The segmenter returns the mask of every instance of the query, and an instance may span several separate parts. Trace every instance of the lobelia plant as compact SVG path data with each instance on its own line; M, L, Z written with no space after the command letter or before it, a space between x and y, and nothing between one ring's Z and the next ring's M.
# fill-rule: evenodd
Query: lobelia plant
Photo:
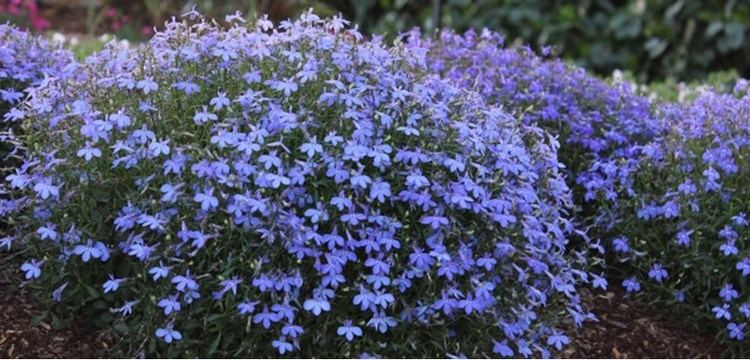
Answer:
M750 252L745 245L747 195L742 182L748 175L745 164L750 125L750 104L745 81L740 81L735 95L707 92L686 103L665 103L653 105L645 98L637 95L626 83L610 85L556 60L544 60L526 48L504 48L502 36L488 31L477 34L471 31L462 36L446 30L433 40L422 40L416 31L409 36L410 47L426 49L429 70L451 79L461 87L480 92L487 101L518 113L526 123L535 124L558 136L563 143L559 158L576 182L574 189L576 205L585 207L576 220L590 228L587 235L601 240L587 245L607 256L604 260L591 256L588 262L595 264L603 260L608 271L628 293L646 292L669 303L686 303L701 310L694 317L702 324L709 317L725 321L719 333L721 339L744 340L750 312L750 303L744 293L750 273ZM606 280L596 276L593 287L607 288ZM734 348L746 354L741 345Z
M698 320L717 319L722 322L718 336L743 354L750 314L750 299L746 290L750 273L750 249L747 245L748 237L747 203L750 198L746 181L750 171L747 160L750 143L750 98L747 81L740 79L733 94L723 94L705 90L695 99L686 103L666 104L661 107L659 113L669 131L645 147L638 171L633 175L635 188L639 196L624 202L610 230L617 260L626 264L630 278L624 284L632 293L642 290L661 295L666 302L683 303L700 310L693 316Z
M565 320L577 324L594 317L582 308L575 288L588 278L581 254L566 248L574 231L567 213L573 204L557 155L557 142L536 126L425 70L425 53L420 48L384 46L378 37L368 41L338 17L323 21L311 13L275 26L265 18L247 26L239 15L228 16L225 28L190 12L135 50L110 46L86 59L77 79L49 81L32 91L19 141L26 155L23 163L2 185L13 197L0 201L0 216L15 225L4 241L8 248L32 248L33 254L21 268L47 298L56 301L57 314L86 314L117 332L119 348L127 354L179 356L399 356L547 356L568 344Z

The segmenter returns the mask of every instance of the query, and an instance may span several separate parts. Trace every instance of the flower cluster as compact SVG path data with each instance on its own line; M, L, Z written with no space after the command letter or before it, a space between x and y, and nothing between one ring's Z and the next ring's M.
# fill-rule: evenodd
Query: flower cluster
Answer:
M113 325L130 351L189 355L308 354L312 356L404 355L548 356L570 342L560 328L562 311L576 325L593 316L582 308L575 289L590 276L580 269L581 256L566 248L574 229L567 215L572 201L557 154L557 142L533 124L425 70L425 52L419 47L387 47L377 38L366 41L341 18L322 20L311 13L275 26L264 18L247 26L241 16L228 16L226 29L188 12L187 20L171 22L139 49L107 48L85 60L79 79L47 82L29 100L22 141L29 149L24 162L3 186L14 197L0 201L0 216L24 224L2 240L6 247L32 247L36 255L21 266L27 277L49 285L53 300L74 308L93 303L99 320Z
M499 105L522 118L524 122L540 126L564 143L559 158L568 168L570 175L580 187L576 189L578 203L597 199L616 206L618 198L632 196L630 174L636 170L640 147L634 145L646 143L662 132L661 121L655 121L648 98L635 94L630 84L623 82L610 85L579 68L569 66L559 59L546 59L527 47L505 47L502 35L486 30L478 34L472 30L462 35L450 30L442 30L435 39L423 40L415 29L407 38L410 46L426 50L429 72L440 74L463 88L472 89L482 94L489 103Z
M75 68L76 64L71 53L58 47L52 45L44 39L40 38L7 24L0 24L0 176L4 177L12 168L8 168L17 164L18 156L13 134L20 128L16 125L27 115L22 104L34 87L43 85L51 79L56 78L63 80L75 75Z

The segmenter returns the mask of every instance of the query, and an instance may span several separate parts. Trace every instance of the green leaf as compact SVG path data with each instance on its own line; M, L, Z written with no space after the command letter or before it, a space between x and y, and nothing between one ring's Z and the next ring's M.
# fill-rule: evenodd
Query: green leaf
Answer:
M120 321L113 323L113 325L112 325L115 330L120 333L123 334L127 333L129 330L128 326L123 321Z
M212 357L211 355L215 353L221 341L221 333L219 333L215 340L211 343L208 349L208 357Z
M42 322L48 315L48 312L46 311L42 313L37 315L32 316L30 320L30 325L32 326L36 326Z

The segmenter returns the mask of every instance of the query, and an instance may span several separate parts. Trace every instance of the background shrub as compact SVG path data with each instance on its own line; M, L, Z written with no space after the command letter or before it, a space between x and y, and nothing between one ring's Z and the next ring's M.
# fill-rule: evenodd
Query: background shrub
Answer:
M424 73L424 52L421 48L384 47L378 37L366 42L340 18L322 21L309 12L295 22L282 22L277 29L265 18L246 28L239 17L229 17L226 30L203 20L170 22L146 44L133 51L112 46L86 59L79 79L52 82L34 92L22 142L29 152L22 166L7 178L6 189L14 191L14 198L0 202L0 212L16 229L7 240L9 246L35 249L21 269L57 304L57 315L84 313L121 335L116 342L126 354L181 356L269 356L290 353L312 356L362 356L373 353L390 356L546 356L570 342L560 329L565 319L578 324L593 316L582 309L575 287L589 276L582 271L581 256L565 248L573 231L567 212L572 202L556 154L557 143L538 128L429 73Z
M750 69L744 60L750 50L750 44L746 40L750 15L750 4L744 1L668 1L664 0L632 1L599 0L578 2L534 0L530 1L516 0L446 0L432 2L432 8L426 7L422 1L353 1L338 7L369 32L386 32L395 33L408 30L415 25L431 30L438 26L462 31L487 28L501 32L511 42L519 44L531 44L541 47L551 45L564 57L593 72L607 76L617 69L633 71L640 81L650 81L672 77L683 80L701 78L714 71L736 69L742 75L747 76Z

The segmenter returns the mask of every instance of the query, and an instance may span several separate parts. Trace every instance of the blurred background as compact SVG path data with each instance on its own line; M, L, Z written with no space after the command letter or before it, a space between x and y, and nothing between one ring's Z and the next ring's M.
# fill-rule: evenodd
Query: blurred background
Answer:
M459 31L487 28L504 33L509 44L527 44L537 49L550 45L557 55L603 76L608 76L619 69L640 82L669 81L689 81L729 73L747 77L750 73L750 43L746 38L750 21L750 0L585 0L575 1L553 0L209 0L205 1L163 0L0 0L0 22L10 22L36 31L93 38L102 34L113 34L119 38L137 42L145 40L152 34L154 26L159 26L170 17L180 15L194 7L208 17L221 18L240 9L249 18L265 13L275 20L290 18L311 7L320 15L342 14L358 25L365 34L379 33L391 38L418 25L427 34L438 28L449 27ZM82 52L95 50L97 43L85 43Z

